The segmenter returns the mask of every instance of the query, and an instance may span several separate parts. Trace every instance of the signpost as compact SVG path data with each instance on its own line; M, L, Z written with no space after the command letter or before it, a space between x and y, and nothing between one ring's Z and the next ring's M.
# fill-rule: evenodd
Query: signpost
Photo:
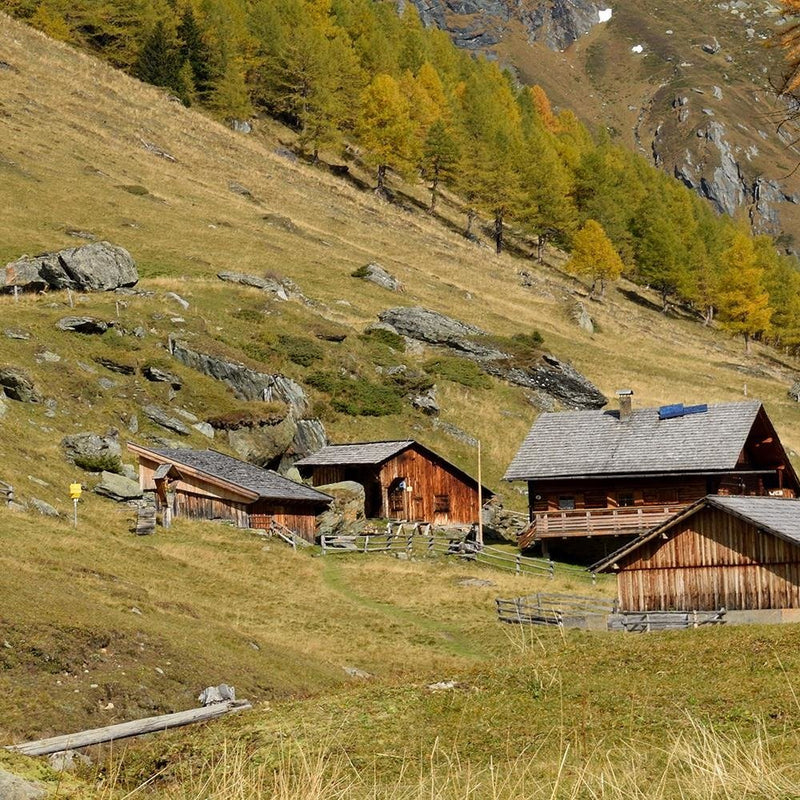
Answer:
M74 511L74 527L77 528L78 516L77 507L78 509L78 502L81 496L82 490L82 486L80 482L70 483L70 497L73 501Z

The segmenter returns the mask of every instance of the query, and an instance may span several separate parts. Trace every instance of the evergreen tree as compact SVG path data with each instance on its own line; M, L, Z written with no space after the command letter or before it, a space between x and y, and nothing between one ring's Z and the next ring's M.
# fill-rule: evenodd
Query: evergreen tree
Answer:
M588 277L591 281L591 296L604 297L607 283L616 281L623 272L623 264L616 250L600 224L590 218L574 236L572 252L567 267L574 274Z
M187 4L184 10L176 31L179 44L179 57L182 64L181 68L184 74L181 80L183 85L190 85L198 98L206 98L211 90L211 52L203 37L203 31L195 16L192 6ZM183 66L188 63L191 74Z
M769 304L769 296L764 288L763 279L763 270L759 265L755 247L752 238L741 232L736 232L730 245L722 254L723 272L722 288L719 295L719 317L722 327L744 338L746 351L750 353L750 343L752 338L766 332L769 327L772 311Z
M178 75L180 67L177 44L174 37L169 33L164 22L159 20L145 41L134 68L134 74L141 80L156 86L166 87L174 89L178 86Z

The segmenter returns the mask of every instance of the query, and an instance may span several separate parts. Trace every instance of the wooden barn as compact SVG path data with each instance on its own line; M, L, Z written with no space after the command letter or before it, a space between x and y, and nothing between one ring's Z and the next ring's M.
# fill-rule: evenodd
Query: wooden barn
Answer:
M599 572L617 572L620 611L703 610L800 609L800 501L780 498L737 496L709 496L696 502L649 532L623 547L591 568Z
M365 513L368 518L388 518L430 522L441 525L470 524L477 521L479 516L478 482L462 470L414 440L402 440L331 445L297 462L296 466L304 478L310 478L313 485L318 486L344 481L356 481L365 487ZM494 495L491 491L482 486L482 501L486 501Z
M273 520L309 541L314 541L316 516L327 508L333 498L328 495L264 469L213 450L170 449L156 450L129 443L128 448L138 456L140 484L143 490L155 492L159 509L174 517L232 521L239 527L269 529Z
M616 550L620 545L662 523L688 505L709 494L795 497L800 489L799 481L765 409L758 400L687 407L678 405L632 410L630 393L621 393L621 409L544 413L539 416L505 474L506 481L527 480L530 524L518 538L521 549L540 544L544 555L587 565Z

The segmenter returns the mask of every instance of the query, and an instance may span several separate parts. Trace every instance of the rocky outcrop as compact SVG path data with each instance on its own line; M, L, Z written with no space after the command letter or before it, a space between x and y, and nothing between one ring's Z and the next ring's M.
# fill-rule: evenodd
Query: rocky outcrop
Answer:
M528 388L538 390L555 399L564 407L572 409L598 409L604 407L608 401L599 389L573 367L549 354L543 354L537 365L523 368L505 365L501 363L489 363L484 366L486 372L514 384Z
M402 282L400 281L379 264L372 262L353 273L353 277L358 277L393 292L402 292L404 289Z
M190 435L190 430L183 422L175 417L170 416L168 412L153 404L149 404L142 408L142 412L154 423L164 428L184 436Z
M0 769L0 797L4 800L39 800L48 794L48 789L40 782L35 782L24 779L2 769Z
M179 362L208 376L226 383L240 400L272 401L276 400L286 403L293 415L298 419L306 417L311 407L308 398L302 387L290 378L280 374L266 374L251 369L240 363L190 349L184 342L171 338L170 347L172 354Z
M160 382L169 383L172 388L176 390L181 389L182 382L181 378L172 372L153 365L145 365L141 370L143 376L148 380L152 382Z
M482 360L503 359L508 355L478 339L487 336L486 332L475 326L461 322L445 315L420 307L398 307L388 309L379 313L379 318L384 325L389 325L395 332L412 339L430 344L444 346Z
M135 285L139 278L135 263L128 251L121 247L103 241L55 252L46 253L33 257L25 256L6 265L0 288L10 291L13 287L33 291L73 289L83 291L107 291Z
M426 415L436 417L439 415L441 410L437 400L434 386L424 392L411 396L410 401L412 406Z
M279 300L285 301L293 299L303 302L309 302L294 282L287 278L262 277L236 272L220 272L217 277L221 280L258 289L267 293Z
M60 330L67 332L76 332L91 335L101 335L108 330L109 324L101 320L91 317L85 316L81 317L71 316L59 319L55 326Z
M290 415L276 424L262 424L232 429L227 432L229 445L241 459L265 467L271 467L291 446L297 431L297 423Z
M125 502L138 499L142 497L143 493L137 481L132 480L125 476L110 472L104 471L101 474L101 481L94 488L94 492L99 495L109 498L117 502Z
M516 4L505 3L500 0L413 0L423 22L427 27L434 26L448 31L457 45L472 50L487 49L500 42L512 24L522 25L528 36L529 41L543 42L553 50L563 50L586 33L600 21L599 12L600 6L588 0L554 0L546 3Z
M91 432L83 432L63 437L61 441L61 446L68 460L80 467L92 471L111 470L118 471L121 466L121 447L116 437L112 435L102 435Z
M0 367L0 392L10 399L20 402L37 403L42 401L42 397L35 385L32 378L27 371L21 368L9 366Z
M340 533L355 532L362 526L365 518L365 489L360 483L352 481L345 481L316 487L319 491L333 496L334 500L328 509L317 517L317 530L320 535L328 535Z

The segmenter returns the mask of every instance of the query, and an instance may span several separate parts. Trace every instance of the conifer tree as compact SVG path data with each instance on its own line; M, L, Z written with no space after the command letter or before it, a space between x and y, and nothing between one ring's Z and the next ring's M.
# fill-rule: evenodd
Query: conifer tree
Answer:
M179 57L182 63L181 68L184 74L182 80L182 85L188 85L191 77L191 86L198 97L202 99L207 97L211 89L211 52L204 40L202 28L198 22L191 5L187 3L176 31L179 44ZM183 65L188 63L191 74Z
M574 274L588 277L591 281L591 295L603 299L607 284L617 280L623 272L623 263L613 245L600 224L590 218L574 236L571 257L567 267Z
M164 22L159 20L144 43L134 68L134 74L141 80L153 85L175 89L178 84L178 74L180 67L177 44L174 37L170 35Z
M430 181L431 202L428 209L431 214L435 211L439 190L440 183L450 182L455 176L459 165L460 151L457 141L442 119L438 119L430 126L425 140L421 163L421 171L423 178Z
M377 167L377 193L386 194L385 178L387 170L391 168L403 174L407 174L412 164L414 133L407 100L404 96L397 81L390 75L378 74L362 93L360 113L357 122L357 130L360 142L365 151L366 160Z
M750 353L750 343L752 338L766 332L769 327L772 311L769 304L769 297L763 285L763 270L759 265L753 239L743 232L736 232L733 237L731 244L722 254L723 272L722 288L718 298L720 324L727 330L744 337L746 352Z

